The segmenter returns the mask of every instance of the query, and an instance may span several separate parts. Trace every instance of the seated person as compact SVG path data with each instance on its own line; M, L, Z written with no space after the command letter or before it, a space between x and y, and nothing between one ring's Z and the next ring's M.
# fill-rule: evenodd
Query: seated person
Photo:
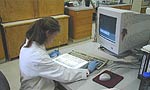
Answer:
M65 83L69 82L73 82L78 80L87 79L87 77L89 74L89 72L93 72L97 65L97 62L95 61L90 62L88 66L88 69L73 69L65 68L65 67L58 64L53 61L52 62L52 58L50 58L45 48L45 43L51 44L51 43L54 39L55 36L59 33L60 29L60 28L59 24L57 20L51 17L46 17L36 21L33 25L26 33L26 38L25 42L22 46L20 50L19 61L20 67L21 81L21 85L20 90L53 90L55 89L55 85L54 80L60 82L65 82Z

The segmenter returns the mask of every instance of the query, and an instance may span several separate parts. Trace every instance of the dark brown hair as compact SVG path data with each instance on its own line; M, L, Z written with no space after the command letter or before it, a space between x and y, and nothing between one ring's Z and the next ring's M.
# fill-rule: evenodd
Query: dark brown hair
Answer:
M59 32L60 31L60 27L58 21L52 17L47 17L40 19L35 22L32 26L26 33L26 38L29 40L26 46L24 47L30 47L31 46L33 41L34 41L41 45L45 43L43 42L45 42L47 38L46 34L47 30L49 34L53 34L55 32Z

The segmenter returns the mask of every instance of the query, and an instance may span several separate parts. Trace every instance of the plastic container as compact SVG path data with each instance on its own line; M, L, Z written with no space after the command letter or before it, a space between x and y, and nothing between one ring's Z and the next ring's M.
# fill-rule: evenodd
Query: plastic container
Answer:
M140 83L139 90L150 90L150 72L144 72L143 74L143 78L142 78Z

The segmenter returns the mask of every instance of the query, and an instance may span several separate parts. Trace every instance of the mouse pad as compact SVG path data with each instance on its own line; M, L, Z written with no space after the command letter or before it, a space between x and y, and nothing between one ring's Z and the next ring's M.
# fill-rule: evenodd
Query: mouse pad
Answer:
M111 72L107 70L105 70L105 71L101 73L94 78L93 77L93 81L95 81L95 82L104 86L108 88L112 88L120 82L123 78L123 76L121 76L112 72ZM111 79L107 81L100 81L99 78L100 75L104 73L108 73L111 77Z

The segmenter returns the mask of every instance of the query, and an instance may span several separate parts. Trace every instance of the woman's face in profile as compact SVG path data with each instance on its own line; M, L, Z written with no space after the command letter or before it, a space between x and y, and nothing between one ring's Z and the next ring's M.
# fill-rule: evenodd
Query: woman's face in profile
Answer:
M46 34L47 38L46 42L47 44L51 44L53 41L55 37L56 37L59 32L55 31L57 32L51 33L50 34L47 30Z

